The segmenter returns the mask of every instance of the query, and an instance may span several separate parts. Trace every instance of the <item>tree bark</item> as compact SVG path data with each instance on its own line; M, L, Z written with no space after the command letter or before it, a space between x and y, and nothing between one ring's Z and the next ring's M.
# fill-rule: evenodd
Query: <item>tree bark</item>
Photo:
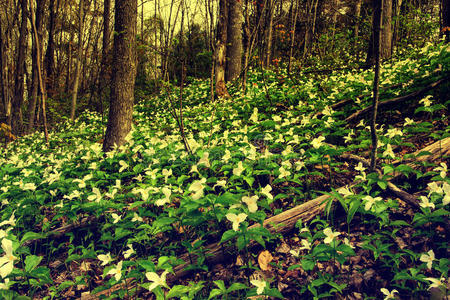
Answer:
M28 104L28 120L27 133L31 133L34 127L36 107L37 100L39 87L38 69L38 65L42 58L38 56L38 52L42 54L42 46L43 34L42 30L43 20L43 13L46 2L46 0L37 0L36 3L35 23L38 39L33 38L32 61L32 80L31 97Z
M381 59L389 59L392 55L392 4L392 0L384 0L383 3L382 21L381 36Z
M59 0L50 0L49 9L50 15L49 19L48 32L48 42L44 60L45 69L47 78L47 85L46 90L51 98L55 98L56 91L54 86L55 78L54 79L55 73L55 57L54 59L55 47L54 36L56 29L56 20L57 12L59 5Z
M10 83L8 73L8 61L9 45L9 41L6 36L6 32L3 32L2 26L2 22L0 22L0 84L3 107L8 126L11 126L11 98Z
M228 14L227 5L227 0L219 0L219 11L218 32L215 57L216 60L215 67L216 93L217 97L228 97L230 96L225 85L225 78L226 56L227 27Z
M243 16L242 5L241 0L228 0L229 13L228 17L227 42L227 54L228 58L227 62L226 79L227 81L231 81L239 77L241 72L242 64L242 53L243 49L242 36L242 28Z
M400 25L399 18L401 11L401 7L403 0L394 0L393 3L393 18L395 18L395 20L392 27L393 32L392 37L392 50L395 47L398 39L399 23Z
M355 4L354 13L355 20L354 31L354 50L357 54L358 58L359 56L358 44L359 32L360 20L361 12L361 8L362 0L357 0Z
M110 47L110 37L111 33L110 24L110 16L111 0L104 0L103 23L103 31L102 48L102 52L101 67L99 76L98 97L97 111L99 111L103 116L103 90L105 86L108 81L110 75L108 71L109 70L108 65L108 55Z
M450 42L450 4L448 0L442 0L441 6L442 12L442 29L444 33L446 36L446 41L447 43Z
M46 108L46 93L42 75L40 59L36 61L38 80L41 94L42 98L42 108L43 122L45 140L48 147L49 144L48 131L47 125ZM33 13L31 13L31 22L34 35L34 39L36 40L36 45L40 44L38 33L36 26L36 22ZM41 57L40 48L41 47L36 47L36 55L39 59ZM30 6L31 12L33 9L33 0L30 0Z
M71 106L70 117L71 121L74 121L77 101L79 81L80 79L80 74L82 54L83 44L84 19L84 1L80 0L79 9L79 29L78 38L77 57L77 61L75 73L75 79L73 88Z
M392 54L392 0L383 0L382 12L383 16L381 26L381 50L380 59L382 60L390 58ZM375 58L376 46L374 42L374 37L375 36L371 35L366 63L369 66L373 66L376 60ZM373 27L375 20L375 13L374 11L373 20Z
M288 69L288 73L290 74L292 70L292 65L293 55L295 40L296 30L296 26L299 10L299 0L297 0L291 4L292 8L290 23L290 43L289 52Z
M265 38L266 42L265 55L265 67L269 67L271 63L272 53L273 26L275 1L273 0L269 0L267 5L269 5L269 6L267 10L267 24Z
M115 0L115 30L113 51L112 82L111 96L108 122L103 145L103 151L110 151L115 145L120 146L125 142L125 138L131 129L134 98L134 89L136 70L136 51L135 47L136 43L137 7L137 0Z
M382 42L383 44L381 29L381 24L383 21L383 17L384 7L386 3L385 0L373 0L374 17L373 20L373 35L375 55L375 72L373 86L373 93L372 116L370 126L372 146L372 149L370 157L370 170L371 172L375 171L376 165L377 142L376 127L376 122L378 106L379 92L380 64Z
M17 62L15 72L14 97L12 103L12 130L13 134L17 136L21 133L23 124L22 107L24 99L24 84L25 64L25 60L27 45L28 38L27 21L28 15L27 0L21 0L21 7L22 13L20 29L20 33L18 45L18 51Z

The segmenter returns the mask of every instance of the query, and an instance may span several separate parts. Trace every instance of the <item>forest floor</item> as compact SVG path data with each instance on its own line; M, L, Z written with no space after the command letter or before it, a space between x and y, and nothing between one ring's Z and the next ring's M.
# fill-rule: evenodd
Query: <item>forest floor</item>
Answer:
M41 133L24 136L5 147L0 155L0 202L0 237L4 256L0 257L0 295L5 299L172 299L273 299L443 299L449 295L449 225L450 181L447 168L450 164L449 94L450 46L429 44L422 49L407 53L382 64L380 106L377 127L378 143L377 172L369 172L368 164L371 147L369 122L373 71L343 70L326 74L304 71L290 75L285 69L250 70L245 93L232 85L227 86L232 98L210 101L208 81L194 80L184 88L166 87L158 97L143 98L135 107L133 128L125 145L103 154L100 142L105 126L100 115L86 111L74 123L66 122L53 127L48 146ZM183 107L178 106L181 92Z

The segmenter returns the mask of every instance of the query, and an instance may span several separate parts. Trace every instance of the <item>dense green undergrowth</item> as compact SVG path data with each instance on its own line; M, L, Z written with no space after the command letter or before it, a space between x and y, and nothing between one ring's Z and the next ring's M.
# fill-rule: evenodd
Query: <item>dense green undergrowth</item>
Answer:
M422 96L381 111L378 126L379 142L378 161L382 176L367 171L363 164L351 164L339 158L345 152L364 157L370 148L370 133L366 114L349 124L345 119L352 113L370 105L373 71L345 71L324 75L307 72L291 75L281 68L272 71L251 70L245 93L229 85L232 98L210 101L208 81L196 81L183 89L183 107L181 113L178 102L180 90L169 86L157 97L142 100L135 108L133 129L124 145L104 155L100 143L105 125L99 116L87 111L73 123L61 123L50 135L49 145L45 144L42 133L25 136L4 148L0 157L1 201L0 235L3 254L0 258L1 294L6 300L24 297L68 298L97 293L118 283L127 283L107 297L170 299L244 298L259 295L293 299L340 297L350 299L375 298L428 298L430 292L448 294L448 205L450 201L450 181L447 175L448 157L441 157L438 163L422 162L406 164L412 153L423 146L450 136L448 121L448 82ZM417 91L430 83L449 76L450 54L448 45L428 45L419 51L404 53L403 58L383 63L381 79L381 101ZM330 201L324 214L307 223L298 222L295 230L284 237L253 225L325 193L337 201L333 208ZM420 199L420 208L410 208L387 191L387 180L397 174L405 174L400 186ZM218 242L240 263L226 263L220 274L209 264L205 246ZM170 281L174 268L185 262L180 259L184 253L189 253L188 267L195 275ZM331 105L345 99L352 99L345 107L334 110ZM62 235L55 234L55 230L71 224L76 225ZM182 118L185 135L184 141L174 113Z

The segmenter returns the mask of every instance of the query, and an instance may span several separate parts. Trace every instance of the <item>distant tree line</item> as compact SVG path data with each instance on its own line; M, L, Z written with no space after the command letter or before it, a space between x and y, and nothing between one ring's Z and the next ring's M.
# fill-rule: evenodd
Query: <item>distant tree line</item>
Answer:
M178 84L188 82L192 78L210 78L212 97L229 97L226 82L238 82L243 88L249 68L277 68L283 63L292 74L302 68L315 65L319 60L323 66L372 66L375 61L373 23L376 0L208 0L196 1L174 0L115 0L113 4L108 0L1 0L0 5L0 99L0 123L8 124L15 136L46 127L46 114L50 124L66 119L75 120L78 111L88 108L103 114L109 108L109 118L114 118L115 103L123 109L132 110L135 89L145 93L157 92L165 80ZM436 41L439 37L435 32L450 38L450 21L449 0L384 0L382 10L380 60L389 59L397 50L430 41ZM122 133L115 142L119 143L124 137ZM129 12L119 11L124 6ZM129 102L124 107L123 98Z

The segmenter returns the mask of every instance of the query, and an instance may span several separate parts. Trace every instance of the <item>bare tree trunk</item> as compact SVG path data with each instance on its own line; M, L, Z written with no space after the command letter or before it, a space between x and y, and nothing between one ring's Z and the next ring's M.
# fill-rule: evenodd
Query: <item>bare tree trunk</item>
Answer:
M273 31L274 8L275 2L274 0L273 0L269 0L269 4L268 2L269 7L267 11L268 16L265 39L266 40L265 59L265 67L269 67L271 62L272 47Z
M22 129L23 121L22 110L22 106L24 99L24 85L25 63L25 59L28 39L27 20L28 15L27 0L21 0L22 19L21 20L20 33L18 47L18 53L16 66L15 73L14 96L12 103L12 130L13 134L17 136L21 133Z
M446 41L447 43L450 42L450 4L448 0L442 0L441 7L442 13L442 28L446 36Z
M359 36L359 31L361 12L361 8L362 0L357 0L355 4L354 13L355 20L354 33L354 50L358 58L359 58L358 40Z
M216 92L217 97L228 97L230 96L225 85L225 77L226 55L227 27L228 13L227 6L227 0L219 0L219 13L218 32L216 48L216 58L215 66Z
M383 11L382 13L383 17L381 37L382 37L381 44L381 59L389 59L392 55L392 0L383 0Z
M290 28L291 32L290 39L289 58L288 65L288 72L290 73L292 70L292 64L294 47L295 41L296 29L296 25L298 16L299 8L299 0L296 0L295 3L292 3L292 13L290 22L291 24Z
M37 64L37 69L39 85L42 97L42 112L43 118L44 132L45 138L47 145L49 144L48 133L47 123L46 112L46 93L44 84L42 76L41 66L40 59L36 60ZM34 34L34 37L36 41L36 45L41 45L40 44L40 43L35 21L34 14L31 12L31 21ZM40 46L36 47L36 54L38 58L42 57L41 56L40 49ZM32 12L33 9L33 5L32 0L30 0L30 6Z
M102 51L102 55L100 71L99 77L98 96L98 101L97 110L103 115L103 90L107 83L110 75L108 71L109 70L108 65L108 54L110 51L110 37L111 33L110 24L110 16L111 0L104 0L103 21L103 28Z
M79 31L78 38L77 57L77 61L75 73L75 79L73 88L71 106L70 117L71 121L74 121L77 101L79 81L80 79L80 74L82 54L83 44L84 19L84 1L80 0L79 9Z
M73 57L72 52L74 36L74 32L72 31L71 30L70 37L68 42L67 65L67 69L66 73L67 73L66 79L65 90L66 93L69 93L71 86L71 81L72 63L72 59L73 61L72 55Z
M374 11L373 18L373 35L375 58L375 74L373 86L373 93L372 116L370 127L371 131L372 149L370 157L370 168L371 172L375 171L376 165L376 159L378 140L377 142L376 127L376 122L378 106L379 92L380 64L381 56L382 36L380 27L382 23L383 17L383 8L386 3L382 3L386 0L373 0L373 7Z
M114 35L112 82L111 96L108 122L103 145L103 151L110 151L115 145L120 146L125 142L125 138L131 129L134 98L134 88L136 72L136 36L137 14L137 0L115 0L115 25L114 30L117 34Z
M392 53L392 28L391 30L392 24L392 0L384 0L382 9L383 16L381 28L381 59L386 59L391 57ZM372 35L369 42L369 46L367 58L366 62L369 67L375 64L375 55L376 49L374 41L375 36Z
M395 21L393 25L392 45L392 49L394 49L396 45L398 40L399 20L400 15L401 11L402 0L394 0L393 13L393 17L395 17Z
M2 22L0 22L0 80L1 94L4 111L8 125L11 126L11 99L10 95L11 95L9 78L8 65L8 59L7 61L9 50L9 40L6 36L6 31L4 34L2 27Z
M46 90L47 90L50 97L54 98L56 93L55 86L54 88L55 76L55 47L54 36L56 29L56 22L57 12L59 5L59 0L50 0L49 8L50 14L48 30L48 43L45 55L44 63L47 76L47 86Z
M242 5L241 0L228 0L228 8L229 6L227 37L227 52L228 61L227 59L226 80L231 81L235 79L240 76L242 64L242 51L243 47L242 42L242 20L243 16L242 11Z
M42 57L38 56L38 52L42 54L42 49L43 31L42 33L43 13L46 0L37 0L36 3L35 23L38 39L33 38L32 63L32 80L31 97L28 104L28 120L27 133L31 133L34 127L37 98L38 97L39 83L38 64L39 62L42 66L41 61ZM30 13L33 14L33 12Z

